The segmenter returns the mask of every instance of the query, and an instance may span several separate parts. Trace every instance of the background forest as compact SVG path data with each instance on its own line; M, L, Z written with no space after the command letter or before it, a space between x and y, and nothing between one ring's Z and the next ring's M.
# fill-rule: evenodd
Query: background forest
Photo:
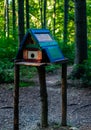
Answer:
M65 56L65 57L69 58L69 64L73 65L74 64L75 52L75 39L76 35L75 30L75 7L76 1L70 0L21 0L23 1L17 0L19 1L11 0L1 0L0 3L0 53L0 83L5 82L12 82L13 80L14 74L13 70L14 64L13 62L15 58L19 45L25 33L27 32L28 28L48 28L51 32L51 33L55 38L58 42ZM84 67L82 63L81 65L76 64L86 69L83 77L81 79L87 83L90 78L91 74L90 69L91 71L91 60L90 55L91 57L91 50L90 52L91 46L91 15L90 17L91 11L91 1L87 0L86 2L86 6L87 30L86 35L87 33L87 44L88 42L87 48L88 60L87 58L85 62L84 60Z

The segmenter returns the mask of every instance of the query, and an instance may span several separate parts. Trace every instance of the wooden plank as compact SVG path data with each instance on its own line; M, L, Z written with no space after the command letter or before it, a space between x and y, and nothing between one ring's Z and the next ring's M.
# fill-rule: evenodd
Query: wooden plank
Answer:
M34 67L40 66L44 66L54 64L61 64L69 62L68 61L68 59L66 58L62 59L64 60L59 60L53 63L44 63L32 62L19 61L15 61L15 64L18 65L33 66L36 66Z
M29 62L15 62L16 65L20 65L31 66L36 66L34 67L46 65L46 63L41 63L31 62L33 63Z

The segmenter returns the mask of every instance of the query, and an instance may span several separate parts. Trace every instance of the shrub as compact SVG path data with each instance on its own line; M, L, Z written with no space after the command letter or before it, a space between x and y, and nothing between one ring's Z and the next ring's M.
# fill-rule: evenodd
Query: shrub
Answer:
M68 77L69 78L73 80L78 80L80 82L81 86L85 87L86 85L86 87L91 85L91 62L88 58L88 60L86 60L82 63L84 64L75 65L73 66L73 70L72 71Z
M7 39L0 39L0 59L3 60L6 58L10 59L10 60L16 56L16 54L18 47L18 42L15 42L13 39L9 38Z
M69 59L69 64L73 64L74 62L75 50L74 52L75 46L74 48L74 43L69 44L68 42L68 44L64 44L62 40L61 42L60 40L59 45L65 57Z
M13 65L13 63L10 63L7 59L6 62L2 61L0 61L0 83L4 83L7 82L8 83L13 81L14 79Z
M85 62L81 65L84 70L84 74L81 76L81 80L85 87L86 86L90 86L91 84L91 61L89 60L85 60L87 61L83 61Z
M17 44L19 42L15 42L13 39L9 38L7 39L0 39L0 83L8 82L12 82L14 78L12 77L14 77L13 66L13 62L10 61L14 61L13 60L11 60L15 58L18 47Z

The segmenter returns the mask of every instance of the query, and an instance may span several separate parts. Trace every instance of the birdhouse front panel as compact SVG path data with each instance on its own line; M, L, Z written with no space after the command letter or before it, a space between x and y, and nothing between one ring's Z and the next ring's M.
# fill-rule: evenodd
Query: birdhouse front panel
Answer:
M33 49L27 50L28 49L24 50L23 51L23 57L25 61L27 61L31 62L29 61L34 62L41 62L42 58L42 51L38 50L31 50Z
M35 42L31 42L33 43L26 43L26 44L23 50L23 58L25 61L32 62L41 62L42 58L42 52L38 44L35 44Z

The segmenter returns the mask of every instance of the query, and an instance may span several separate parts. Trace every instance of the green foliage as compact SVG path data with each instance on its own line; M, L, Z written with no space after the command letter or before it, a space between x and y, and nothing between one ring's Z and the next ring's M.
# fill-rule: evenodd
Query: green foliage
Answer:
M82 75L80 81L81 79L82 84L85 86L90 86L91 84L91 60L87 60L89 61L84 61L84 62L81 66L84 70L84 74Z
M13 67L13 63L9 62L8 59L3 59L6 61L0 61L0 83L4 83L7 82L8 83L13 81L14 79L14 74Z
M55 34L56 36L59 40L63 38L63 33L64 11L64 1L62 0L61 1L57 0L56 3L56 7L55 18L56 22L55 29ZM29 5L30 5L29 9L30 23L30 27L33 28L41 28L41 17L40 8L41 8L39 4L39 1L31 0L30 2L29 0ZM74 21L74 1L70 0L72 1L69 1L69 8L68 25L68 37L69 41L73 43L74 41L74 34L75 30ZM53 26L54 14L54 0L48 0L47 3L46 18L46 22L47 28L51 30L51 32L53 32L54 24ZM5 22L4 15L5 12L4 7L4 1L2 0L0 2L0 38L4 36L4 26ZM91 1L89 0L85 1L87 2L87 15L88 31L88 37L90 41L91 38L90 28L91 26L91 16L90 18L91 10ZM12 28L13 30L12 25L12 1L10 1L9 10L9 31L10 31L9 33L12 38ZM15 2L16 10L16 16L18 12L17 2ZM16 30L18 31L18 24L16 21ZM43 12L43 3L42 5L42 14ZM15 20L18 21L18 19ZM26 19L25 22L26 24ZM18 34L18 32L16 33Z
M75 52L74 48L75 50L74 43L69 44L68 42L68 44L64 44L62 40L61 42L60 40L59 45L65 57L69 59L69 64L73 64L74 62Z
M75 29L74 22L74 3L73 1L69 1L69 7L68 26L68 41L66 45L63 42L63 33L64 15L64 1L62 0L61 1L57 0L56 3L56 11L54 15L54 0L48 0L47 3L46 18L46 22L47 28L51 30L51 33L53 33L54 23L53 25L54 16L55 18L55 36L59 42L59 45L65 57L66 57L69 59L69 63L73 64L74 62L74 55L75 51L74 42ZM2 0L0 2L0 82L11 82L13 79L13 63L11 62L15 57L17 52L18 46L18 42L13 40L12 38L4 39L5 35L4 34L4 26L5 22L4 13L5 13L4 6L4 1ZM41 17L39 1L32 0L29 2L30 8L29 12L30 20L30 28L41 28ZM91 15L90 17L91 11L91 1L87 0L87 18L88 38L90 42L91 40L91 35L90 31L91 25ZM12 2L11 0L9 7L9 32L9 37L12 37ZM90 57L91 57L91 52L90 54L91 48L91 44L89 41L88 48L88 52ZM51 71L56 68L55 66L51 66L46 69L49 71ZM91 65L90 62L91 60L89 59L90 60L86 63L84 64L85 69L88 65L90 66ZM14 37L17 37L18 31L18 22L16 22L16 36ZM88 67L86 70L86 75L85 73L84 77L89 77L88 75L90 75L89 72L87 76L87 71L89 71L90 68ZM18 14L18 10L17 3L16 1L16 15ZM25 69L21 72L25 74L26 73ZM18 21L18 17L17 16L16 21ZM42 9L44 8L42 3ZM31 73L29 73L29 76L31 76ZM26 21L25 22L26 24Z
M2 1L4 0L0 1L0 39L2 35L3 37L4 34L4 30L3 32L4 28L4 7L3 9L4 5L4 1Z
M69 76L67 77L73 80L78 80L78 82L79 82L81 86L85 87L86 85L86 87L91 85L91 58L89 59L84 61L82 64L76 65L73 66L73 70Z
M13 61L15 57L17 49L17 46L15 42L11 39L0 39L0 83L5 82L12 82L14 78L13 65L14 67L13 62Z
M3 58L9 58L7 59L12 60L12 57L13 59L16 55L16 51L17 53L18 46L17 41L16 43L13 39L9 38L7 39L0 39L0 59L3 60L5 59Z
M81 81L84 85L85 86L90 86L91 84L91 41L88 41L88 60L85 60L81 66L84 70L84 73L81 77Z
M36 73L37 72L35 67L21 66L20 75L21 79L20 77L21 82L23 80L27 81L25 80L29 79L30 80Z
M32 80L31 82L27 82L21 81L19 85L21 87L30 87L35 85L35 84Z
M58 68L61 66L58 64L56 65L52 64L46 67L46 69L47 72L53 72Z
M91 19L90 15L91 11L91 1L87 0L87 22L88 34L88 39L91 40Z

